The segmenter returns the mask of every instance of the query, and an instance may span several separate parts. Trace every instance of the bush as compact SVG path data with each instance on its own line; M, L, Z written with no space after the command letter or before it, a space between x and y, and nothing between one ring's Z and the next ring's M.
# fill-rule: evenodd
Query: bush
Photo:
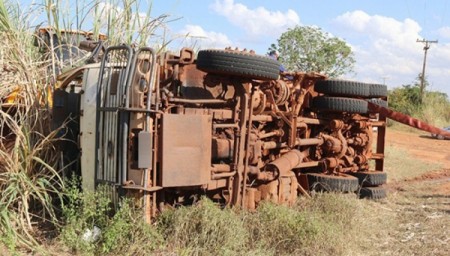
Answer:
M67 198L66 202L63 208L63 217L65 222L61 230L60 238L67 247L74 252L84 254L103 254L107 253L116 254L125 254L130 255L143 254L154 251L163 245L163 238L153 226L144 224L142 210L133 208L129 200L124 200L120 202L120 207L114 215L112 209L112 204L107 186L99 186L95 193L82 193L79 189L79 182L76 178L67 183L70 183L66 192ZM99 237L95 239L91 234L95 229L99 229L101 233Z
M144 255L154 251L163 247L164 243L163 237L154 226L148 224L144 224L144 220L142 212L132 207L130 200L123 200L120 208L114 216L105 230L102 236L102 253L110 253L114 255L126 254L131 255Z
M423 100L424 102L420 110L420 112L416 113L417 117L422 120L435 126L442 127L450 125L450 102L446 94L437 92L427 92Z
M447 95L444 93L429 91L425 91L421 104L420 99L420 90L418 86L405 85L394 89L389 92L389 107L394 110L411 116L433 125L440 127L447 126L450 122L450 102Z

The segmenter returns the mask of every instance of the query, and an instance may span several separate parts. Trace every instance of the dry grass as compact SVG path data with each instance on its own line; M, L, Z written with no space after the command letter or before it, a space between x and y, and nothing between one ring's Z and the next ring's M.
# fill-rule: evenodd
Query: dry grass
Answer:
M437 162L433 163L422 161L413 157L405 150L401 148L393 146L388 146L385 150L385 170L388 174L388 181L399 181L410 178L416 177L421 175L432 170L438 170L443 168L442 164Z
M447 255L450 250L450 199L448 186L449 182L447 175L423 175L431 171L442 170L435 173L444 173L450 170L443 170L442 163L432 163L423 161L412 156L404 149L395 146L391 146L386 149L385 169L388 173L388 198L378 202L365 201L365 208L368 231L364 232L364 238L367 242L357 251L351 254L358 255Z
M368 222L366 216L374 209L365 207L365 202L357 199L355 195L327 193L329 194L317 194L311 201L303 198L293 208L266 203L260 206L255 213L226 209L220 210L217 206L208 201L203 200L198 204L192 207L182 208L164 214L160 219L158 225L165 237L168 245L165 252L172 252L176 254L203 255L352 255L356 252L364 253L361 248L370 247L365 238L366 231L371 229L380 222ZM374 237L380 234L373 232Z
M450 216L449 212L448 199L443 198L442 195L427 195L427 184L412 184L402 187L402 191L390 190L389 198L381 202L367 202L366 210L366 218L367 220L365 228L370 228L363 233L366 243L353 255L448 255L450 236L449 228L450 226Z

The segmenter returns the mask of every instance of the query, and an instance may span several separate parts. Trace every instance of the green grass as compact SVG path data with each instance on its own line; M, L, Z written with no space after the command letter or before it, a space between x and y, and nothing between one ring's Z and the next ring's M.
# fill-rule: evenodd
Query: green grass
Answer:
M362 243L361 229L366 226L364 217L367 212L362 201L357 199L355 195L331 194L317 194L312 200L300 199L294 207L289 207L264 203L254 212L226 208L222 209L216 204L205 198L191 206L168 210L158 217L153 225L144 224L139 210L133 209L125 200L120 210L112 217L105 217L105 204L108 200L100 191L93 194L80 194L71 192L77 203L69 203L69 208L74 207L69 213L57 242L49 247L49 251L60 250L81 255L89 254L130 255L156 254L195 255L348 255L359 249ZM99 240L92 242L83 241L82 237L88 227L92 229L94 223L103 231Z
M126 199L122 200L119 209L113 215L112 203L107 191L107 187L101 186L97 189L95 193L82 193L79 189L79 182L76 180L71 180L65 192L66 198L63 207L63 223L58 240L68 251L82 255L86 254L137 255L142 255L153 251L160 248L163 243L162 236L154 226L144 224L143 216L141 211L132 207L131 201ZM87 232L92 231L97 228L100 230L100 235L96 241L85 237Z

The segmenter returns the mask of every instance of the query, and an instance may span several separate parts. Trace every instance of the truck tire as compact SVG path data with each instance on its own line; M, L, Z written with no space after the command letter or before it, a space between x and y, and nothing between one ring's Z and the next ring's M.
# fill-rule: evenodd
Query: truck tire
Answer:
M387 91L387 87L386 85L378 84L369 84L369 93L368 97L386 97L388 93Z
M363 187L359 192L359 197L362 198L371 199L375 200L382 199L387 197L387 192L385 188L383 187Z
M364 83L352 81L344 80L319 80L314 84L315 91L329 95L334 96L360 97L369 97L369 85Z
M198 69L209 73L224 74L263 80L273 80L278 79L280 71L280 63L277 61L267 57L263 56L240 52L221 50L203 50L199 51L196 64Z
M366 100L370 102L378 105L385 108L388 108L388 102L384 100L375 98L370 99Z
M371 187L386 184L387 180L387 176L386 172L376 171L363 171L361 172L351 173L350 175L354 176L354 177L358 178L359 182L360 185L364 187Z
M314 98L312 103L312 107L317 110L321 111L342 112L356 113L360 113L364 114L368 112L368 103L364 100L348 98L338 97L334 97L320 96Z
M335 176L317 173L308 173L307 175L310 191L323 191L346 192L354 192L358 190L359 186L358 179L354 177L349 175L341 176Z

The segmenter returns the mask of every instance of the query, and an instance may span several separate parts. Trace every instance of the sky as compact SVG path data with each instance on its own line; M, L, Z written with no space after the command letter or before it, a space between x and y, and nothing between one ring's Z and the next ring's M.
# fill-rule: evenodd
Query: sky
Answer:
M417 39L438 40L438 44L432 44L428 52L426 67L426 77L430 85L428 89L447 93L450 97L450 0L396 0L392 1L378 0L317 0L313 1L297 0L261 0L257 1L245 0L215 0L211 1L201 0L154 0L152 5L151 15L169 14L174 21L168 23L168 32L175 36L188 34L196 37L195 46L205 48L223 48L229 46L255 50L259 54L265 54L270 44L275 43L282 33L296 26L317 26L329 33L344 40L352 47L356 61L353 74L347 74L343 78L365 82L386 84L390 89L415 82L422 70L424 54L424 44L417 42ZM173 49L179 48L184 45L193 45L189 38L182 42L176 41L169 46Z
M428 51L426 66L426 77L429 83L428 90L445 92L450 98L450 0L313 0L194 0L140 0L143 14L151 4L150 16L169 15L168 22L165 27L165 37L175 40L168 47L175 52L185 46L193 46L197 49L235 47L242 49L254 50L259 54L265 55L269 46L276 42L282 33L296 26L316 26L336 37L343 39L352 47L356 61L353 73L344 75L343 78L371 83L387 84L389 89L415 83L418 76L422 71L424 55L424 44L416 40L438 40L438 43L433 43ZM21 4L39 0L23 0ZM67 1L71 4L85 0ZM104 0L117 2L122 0Z

